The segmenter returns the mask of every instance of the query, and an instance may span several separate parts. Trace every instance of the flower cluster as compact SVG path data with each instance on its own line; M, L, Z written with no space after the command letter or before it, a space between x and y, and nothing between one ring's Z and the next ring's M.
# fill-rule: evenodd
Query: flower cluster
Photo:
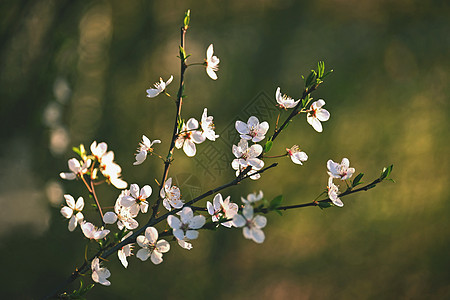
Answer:
M329 176L327 189L328 191L328 196L334 205L341 207L344 205L339 196L339 191L338 187L333 182L333 178L337 178L343 181L349 179L354 174L355 170L354 168L349 168L350 164L348 158L343 158L341 165L331 160L327 160L327 166L328 170L327 172Z

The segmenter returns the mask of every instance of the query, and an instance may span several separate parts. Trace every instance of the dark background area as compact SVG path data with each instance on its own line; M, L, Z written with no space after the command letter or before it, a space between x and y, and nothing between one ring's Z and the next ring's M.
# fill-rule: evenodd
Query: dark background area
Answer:
M327 185L326 160L348 158L357 171L365 173L366 182L377 177L384 166L394 164L393 176L397 183L384 183L375 189L343 198L344 207L324 210L310 208L269 215L265 241L261 246L244 239L240 230L202 231L192 250L187 251L174 245L159 266L131 257L126 271L114 255L106 265L112 272L110 287L96 286L87 299L206 299L448 299L450 295L448 158L450 47L449 5L447 1L382 0L246 1L23 1L0 2L0 205L0 255L2 259L2 299L38 299L49 292L83 262L86 243L80 230L68 232L67 221L59 213L64 193L88 197L79 182L62 181L57 174L67 170L67 160L74 156L70 149L83 143L87 148L93 140L106 141L123 170L123 178L129 183L150 184L156 192L155 178L160 180L163 164L157 159L149 159L141 166L133 166L135 150L142 135L164 141L157 149L163 154L169 146L175 105L166 96L147 99L145 90L162 76L165 80L174 74L174 81L167 91L175 96L179 78L178 48L180 27L186 9L190 8L192 13L186 48L190 62L202 62L209 44L214 43L215 54L221 59L217 82L208 78L202 66L187 70L183 118L200 117L205 106L213 116L220 141L198 145L198 159L189 159L179 150L169 176L176 178L186 199L231 180L235 175L230 166L220 160L205 164L199 160L210 149L231 153L227 130L237 117L243 119L243 109L264 98L275 103L274 93L277 87L294 98L300 97L303 85L300 75L307 75L320 59L335 71L313 96L324 99L331 116L322 133L315 132L302 115L279 137L272 153L280 153L297 143L310 157L303 166L294 165L287 158L257 181L249 181L223 192L236 202L248 193L262 189L268 199L283 193L286 205L312 201ZM100 198L112 207L119 192L110 185L99 189ZM276 117L270 114L271 131Z

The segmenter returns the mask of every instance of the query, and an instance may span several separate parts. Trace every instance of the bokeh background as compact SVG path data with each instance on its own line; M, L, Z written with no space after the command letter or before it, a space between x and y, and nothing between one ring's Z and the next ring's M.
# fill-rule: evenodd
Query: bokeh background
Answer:
M240 229L202 232L190 252L174 245L159 267L131 256L129 269L125 271L114 255L107 264L112 273L110 287L95 287L88 299L230 299L450 299L449 164L449 121L450 13L448 1L383 0L249 1L34 1L24 0L0 2L0 206L0 254L3 270L0 275L3 299L38 299L48 293L82 263L86 244L79 229L71 233L59 211L65 193L88 198L78 182L63 182L57 174L67 169L67 160L73 156L71 148L82 143L88 146L94 140L107 142L123 169L123 178L130 183L149 184L156 190L155 179L161 180L162 163L152 158L139 167L132 166L134 152L142 135L164 140L157 150L164 154L171 134L174 104L164 95L149 101L144 91L161 76L166 80L172 73L175 79L168 91L175 95L179 77L178 47L180 26L186 9L191 8L192 16L186 47L191 62L202 62L208 45L214 43L215 53L221 60L217 82L208 78L203 67L190 68L187 73L183 116L200 118L204 106L214 116L217 132L222 133L258 95L266 95L275 103L274 94L277 87L294 97L299 97L303 86L300 75L307 75L320 59L335 71L313 96L323 98L331 115L321 134L314 131L301 116L280 137L272 151L279 154L286 148L298 143L310 157L302 167L285 159L259 181L246 182L223 192L235 201L253 191L263 190L268 199L283 193L286 205L312 201L327 184L326 161L348 157L357 171L366 173L366 181L377 177L384 166L394 164L393 176L397 183L384 183L375 189L344 198L345 208L310 208L269 215L265 242L261 246L244 239ZM170 175L178 180L186 199L234 178L233 170L227 166L220 172L211 166L214 178L208 176L198 162L178 151ZM98 191L106 206L112 205L119 192L107 185ZM199 151L206 151L211 143L198 146ZM229 153L230 147L218 142L223 151Z

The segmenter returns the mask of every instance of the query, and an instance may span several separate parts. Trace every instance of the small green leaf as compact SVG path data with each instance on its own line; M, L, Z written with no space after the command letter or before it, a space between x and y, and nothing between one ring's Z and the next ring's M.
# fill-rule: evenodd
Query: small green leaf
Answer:
M283 200L283 196L281 195L278 196L271 200L270 205L269 203L269 208L270 210L274 210L280 206Z
M364 175L364 173L360 173L353 179L352 186L353 187L354 187L362 183L361 180Z
M324 74L325 66L324 62L323 61L319 61L318 64L318 71L317 69L318 76L316 77L321 78L322 78L323 74Z
M325 202L325 201L323 202L318 202L318 207L321 209L325 209L333 206L332 205L330 202Z
M179 49L180 57L183 61L186 60L186 53L184 49L181 45L179 45Z
M270 151L273 145L273 142L270 138L266 143L264 147L264 152L266 153Z
M309 88L312 84L313 83L315 78L317 74L316 75L316 71L312 70L311 71L311 72L307 78L305 82L305 88Z
M274 211L281 216L282 216L282 212L280 210L276 209Z
M310 94L306 94L308 95L303 99L302 100L302 109L303 107L304 109L310 100Z
M323 79L329 75L334 71L332 70L329 71L322 76L321 78Z
M217 223L211 222L207 222L209 223L205 223L205 224L202 228L202 229L213 230L215 231L215 229L216 231L219 224Z
M292 120L292 119L287 122L289 123L287 123L281 128L279 129L281 130L285 130L289 125Z
M186 30L189 26L190 18L190 9L188 9L185 14L184 23L184 27Z
M380 176L380 179L383 180L387 178L387 176L388 178L391 172L392 172L393 166L394 165L391 165L388 167L383 168L383 170Z
M72 150L81 157L82 155L81 150L80 152L80 148L76 147L73 147Z

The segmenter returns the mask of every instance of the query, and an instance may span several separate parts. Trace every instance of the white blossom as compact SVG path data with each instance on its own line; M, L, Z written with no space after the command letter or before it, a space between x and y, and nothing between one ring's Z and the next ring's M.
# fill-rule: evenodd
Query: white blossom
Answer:
M341 207L344 205L343 203L338 196L339 195L339 191L337 186L333 183L333 177L329 177L328 184L328 188L327 186L328 192L328 196L334 205Z
M129 230L133 230L139 226L138 222L133 218L137 216L137 211L133 215L132 208L132 204L128 207L123 206L122 203L124 197L128 197L130 193L127 189L121 193L116 201L114 208L114 212L106 212L104 215L103 220L105 224L114 224L117 220L117 225L120 231L125 227ZM134 210L139 210L139 208Z
M277 102L280 107L285 109L290 108L292 108L296 106L300 100L295 101L294 99L284 94L283 96L280 91L280 87L278 87L276 91L275 97Z
M201 121L202 135L206 137L208 139L212 141L216 141L214 140L220 136L215 134L215 126L213 122L213 116L207 116L207 108L204 108Z
M205 217L201 215L194 216L192 209L189 207L185 207L177 214L181 217L179 218L173 215L168 216L167 221L169 225L173 230L173 235L179 240L192 240L197 238L199 234L197 230L201 228L206 222Z
M102 142L97 145L97 142L95 141L91 144L90 149L92 153L98 161L102 161L101 160L104 154L106 154L107 148L107 144L104 142Z
M106 279L111 276L111 275L110 271L106 268L101 266L100 261L98 257L97 257L93 259L91 264L92 276L93 281L94 281L103 285L108 286L112 283Z
M343 158L341 164L335 162L331 160L327 160L327 166L328 170L327 172L331 177L336 178L343 180L349 179L354 174L355 170L354 168L349 168L349 161L347 158Z
M264 195L262 190L260 190L258 194L256 193L252 193L248 194L247 198L246 199L242 197L241 196L241 200L245 205L254 203L263 199Z
M127 182L126 182L120 178L121 176L121 168L118 164L114 162L114 153L113 151L109 151L103 155L101 160L100 163L100 170L103 176L112 184L117 188L119 189L123 189L127 187Z
M173 76L171 76L165 83L161 77L160 76L160 80L159 84L158 82L154 84L154 88L150 88L146 90L147 94L147 97L152 98L158 96L160 93L164 92L168 85L172 82L173 78Z
M68 166L71 172L62 172L59 174L62 179L70 180L74 180L77 176L81 176L87 173L87 171L91 164L91 159L87 159L86 161L83 161L83 165L81 165L79 160L75 158L71 158L68 162Z
M243 227L243 234L246 239L251 239L257 243L261 243L265 240L265 235L262 229L266 226L267 220L265 216L259 215L254 216L254 211L253 206L249 205L245 205L242 211L242 215L237 213L233 219L234 226L239 227Z
M146 199L152 194L152 189L149 185L145 185L141 190L137 184L131 184L129 194L122 197L120 203L122 206L130 208L131 212L134 216L138 214L139 210L143 213L147 213L148 209L148 203Z
M212 203L207 200L207 208L208 212L212 217L212 222L218 222L222 218L227 219L231 220L220 224L229 228L232 226L232 221L233 217L237 214L238 210L238 204L230 202L230 196L224 199L219 192L214 198Z
M241 139L237 146L233 144L232 151L236 158L232 162L232 167L236 172L237 177L246 167L251 167L252 169L248 174L251 179L259 179L261 174L253 174L264 166L264 162L257 157L262 153L263 149L262 146L258 144L254 144L248 148L248 143L246 139Z
M235 128L239 133L241 138L247 140L251 140L256 143L264 139L267 132L269 128L269 124L265 121L260 124L257 117L251 116L246 124L238 119L235 124Z
M93 225L92 223L84 221L80 225L81 228L84 235L89 239L91 239L100 240L104 238L109 234L110 230L105 229L101 228L100 229Z
M144 134L142 137L142 142L140 142L139 147L137 151L137 153L135 157L137 161L132 164L134 165L138 165L142 164L145 160L147 156L148 152L152 152L153 150L152 146L157 143L161 143L161 141L159 140L150 141Z
M135 244L131 243L124 246L120 249L117 251L118 257L124 267L127 268L128 266L127 256L128 257L134 254L132 252L134 245ZM123 241L132 235L133 233L134 232L130 231L121 239L121 243Z
M298 164L302 165L302 162L306 161L308 158L307 154L304 152L300 150L298 145L294 145L294 146L289 149L290 148L286 148L286 150L288 153L293 163Z
M170 250L170 245L167 241L163 239L158 241L158 231L153 227L147 227L145 231L145 236L139 235L136 240L139 246L143 248L137 252L136 256L143 261L145 261L150 257L152 262L155 264L160 264L163 260L162 255Z
M198 144L204 142L206 138L199 129L199 124L197 120L191 117L182 127L181 132L179 132L178 136L175 142L175 146L178 150L183 146L183 150L187 156L191 157L195 156L196 152L196 148L195 144Z
M318 132L322 132L322 126L321 121L323 122L328 120L330 117L330 113L325 109L321 109L323 108L321 107L325 105L325 101L322 99L318 99L320 100L313 102L307 115L307 122Z
M66 201L67 205L67 206L62 207L60 212L65 218L70 219L69 222L68 227L69 231L74 231L77 225L78 224L82 222L84 218L84 216L81 211L83 210L84 206L84 199L81 197L78 198L76 202L72 196L68 194L65 194L64 197Z
M216 73L215 72L219 70L218 66L220 62L220 59L216 56L213 55L214 51L213 48L213 44L210 44L207 50L206 55L206 71L208 75L211 79L215 80L218 78Z
M183 207L184 203L184 200L181 200L181 193L180 189L176 186L172 184L172 178L170 178L166 180L166 181L163 188L160 191L160 196L163 200L163 206L169 211L171 211L172 207L177 209Z

